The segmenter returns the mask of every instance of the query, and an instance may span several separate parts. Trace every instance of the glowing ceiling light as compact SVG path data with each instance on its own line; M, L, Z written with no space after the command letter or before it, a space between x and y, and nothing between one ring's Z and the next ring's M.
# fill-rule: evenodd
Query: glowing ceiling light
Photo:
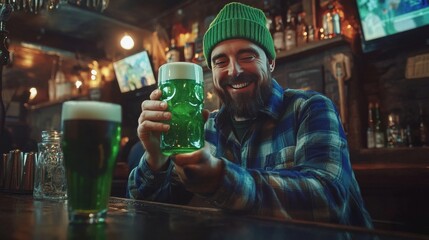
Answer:
M83 84L82 81L78 80L75 82L75 86L78 90L82 85Z
M33 87L29 89L30 94L29 99L29 100L33 100L37 95L38 91L37 93L37 88Z
M129 50L133 48L134 46L134 41L132 37L130 35L126 34L125 34L120 41L120 43L121 47L127 50Z

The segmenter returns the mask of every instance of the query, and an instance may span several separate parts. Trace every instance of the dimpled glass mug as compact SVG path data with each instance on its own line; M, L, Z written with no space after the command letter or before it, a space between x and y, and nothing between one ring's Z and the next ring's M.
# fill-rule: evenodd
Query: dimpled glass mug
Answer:
M168 109L172 114L171 120L167 122L170 126L169 131L161 134L160 145L162 153L167 156L178 154L191 152L204 147L204 122L202 114L204 98L204 91L203 87L204 83L202 68L197 64L185 62L166 63L159 68L158 77L158 84L162 94L161 100L165 101L168 105Z
M63 133L62 142L62 146L68 186L68 209L69 219L71 223L96 223L105 222L107 213L107 209L111 188L113 173L120 146L121 130L121 106L117 104L93 101L66 101L62 107L62 129Z

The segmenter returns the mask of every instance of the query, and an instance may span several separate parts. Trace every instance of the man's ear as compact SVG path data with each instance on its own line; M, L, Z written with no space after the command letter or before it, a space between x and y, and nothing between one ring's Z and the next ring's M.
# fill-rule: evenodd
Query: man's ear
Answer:
M273 72L275 68L275 59L273 60L269 60L269 68L270 72Z

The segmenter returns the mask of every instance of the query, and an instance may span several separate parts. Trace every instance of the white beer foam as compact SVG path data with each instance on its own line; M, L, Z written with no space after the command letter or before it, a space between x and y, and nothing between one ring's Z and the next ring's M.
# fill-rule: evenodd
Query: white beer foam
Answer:
M121 122L122 117L121 110L121 105L111 103L94 101L65 101L62 106L62 121L67 120L75 119L98 120L104 120L117 122Z
M174 62L172 63L167 63L163 65L159 68L158 75L158 80L160 83L163 81L174 79L194 79L199 83L203 83L204 80L203 75L202 67L196 64L188 62Z

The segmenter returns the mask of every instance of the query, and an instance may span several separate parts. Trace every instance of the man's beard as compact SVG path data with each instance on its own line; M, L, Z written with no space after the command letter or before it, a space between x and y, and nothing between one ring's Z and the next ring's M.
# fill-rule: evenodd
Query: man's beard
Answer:
M272 88L271 73L272 72L268 72L267 80L263 81L259 80L259 76L255 75L256 74L243 73L236 77L232 77L222 80L221 88L215 88L215 90L222 102L226 111L232 116L249 119L257 117L258 113L266 104L271 95ZM255 84L254 93L252 92L241 93L231 96L229 92L225 89L228 84L234 83L235 82L252 82Z

